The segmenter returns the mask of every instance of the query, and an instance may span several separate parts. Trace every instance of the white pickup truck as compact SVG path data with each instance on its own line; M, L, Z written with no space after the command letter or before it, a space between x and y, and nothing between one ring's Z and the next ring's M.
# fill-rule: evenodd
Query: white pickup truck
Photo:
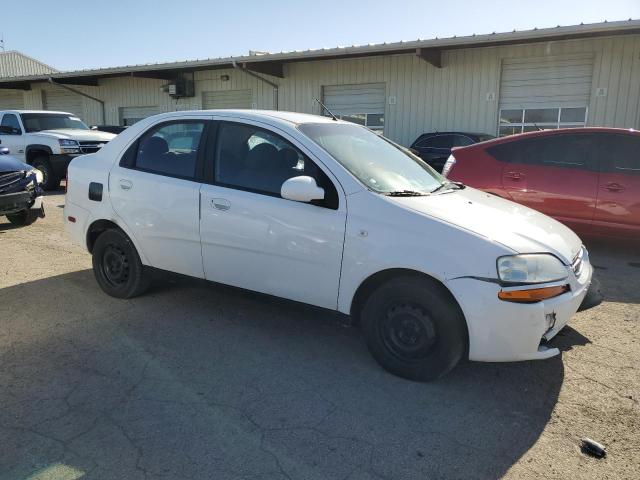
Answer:
M47 191L58 187L61 179L65 176L68 165L73 158L80 155L97 152L101 147L115 136L109 133L91 130L75 115L65 112L18 110L0 111L0 148L8 148L11 156L38 169L43 175L42 187Z

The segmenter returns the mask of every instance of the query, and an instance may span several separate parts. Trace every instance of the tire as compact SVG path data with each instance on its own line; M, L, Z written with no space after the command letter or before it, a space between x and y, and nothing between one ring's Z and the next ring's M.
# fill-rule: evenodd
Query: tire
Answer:
M368 348L375 359L384 369L395 375L415 381L428 381L436 379L444 375L454 368L466 353L468 338L466 323L462 311L450 294L442 285L427 277L413 276L406 276L393 279L377 288L367 299L361 311L362 328Z
M55 174L47 157L45 156L38 156L31 163L33 167L41 171L43 175L43 179L42 188L47 191L55 190L59 188L60 184L60 179Z
M19 226L26 226L30 225L35 222L40 215L40 210L27 209L14 214L7 215L7 219L14 225Z
M149 284L149 275L142 263L135 247L129 238L121 230L111 229L101 234L94 243L92 261L94 274L98 283L104 292L111 296L118 298L131 298L142 294L147 288Z

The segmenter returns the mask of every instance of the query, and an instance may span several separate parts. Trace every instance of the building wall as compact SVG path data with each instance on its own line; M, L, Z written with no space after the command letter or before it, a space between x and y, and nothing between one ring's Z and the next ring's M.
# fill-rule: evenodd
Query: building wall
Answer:
M590 52L595 56L592 89L589 105L588 125L633 128L640 128L640 35L623 36L566 41L546 42L525 45L455 50L443 53L443 68L438 69L414 55L395 55L343 60L311 61L285 65L285 78L268 77L279 85L279 109L320 114L320 108L314 99L321 98L323 85L384 82L386 86L385 136L407 146L421 133L427 131L462 130L495 134L497 130L501 61L506 58L539 57ZM254 108L274 109L273 88L239 70L230 69L195 72L195 97L175 100L160 89L168 81L128 77L103 79L98 87L73 87L105 100L105 120L107 124L119 124L119 107L132 106L159 106L164 111L201 108L203 91L252 89ZM42 90L60 88L41 82L25 93L25 108L42 108ZM85 120L91 124L102 123L100 104L83 97ZM606 96L596 96L597 89L606 89ZM221 75L229 75L229 81L222 81Z

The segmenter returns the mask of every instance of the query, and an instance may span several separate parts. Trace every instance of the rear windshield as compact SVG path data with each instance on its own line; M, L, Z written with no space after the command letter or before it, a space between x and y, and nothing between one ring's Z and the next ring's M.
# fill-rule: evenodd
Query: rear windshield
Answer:
M89 130L88 126L81 121L78 117L69 114L39 113L25 113L20 115L24 126L27 132L36 132L45 130L62 129L74 129Z

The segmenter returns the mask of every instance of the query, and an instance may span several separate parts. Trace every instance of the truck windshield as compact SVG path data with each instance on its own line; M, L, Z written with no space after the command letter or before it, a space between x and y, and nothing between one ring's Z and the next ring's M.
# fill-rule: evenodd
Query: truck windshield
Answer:
M298 129L325 150L368 188L378 193L387 194L399 192L428 194L444 183L444 178L418 157L412 154L407 150L380 136L365 127L341 123L324 123L320 124L301 124Z
M25 113L20 115L24 126L27 132L36 132L45 130L62 129L75 129L88 130L89 128L78 117L67 114L45 113Z

